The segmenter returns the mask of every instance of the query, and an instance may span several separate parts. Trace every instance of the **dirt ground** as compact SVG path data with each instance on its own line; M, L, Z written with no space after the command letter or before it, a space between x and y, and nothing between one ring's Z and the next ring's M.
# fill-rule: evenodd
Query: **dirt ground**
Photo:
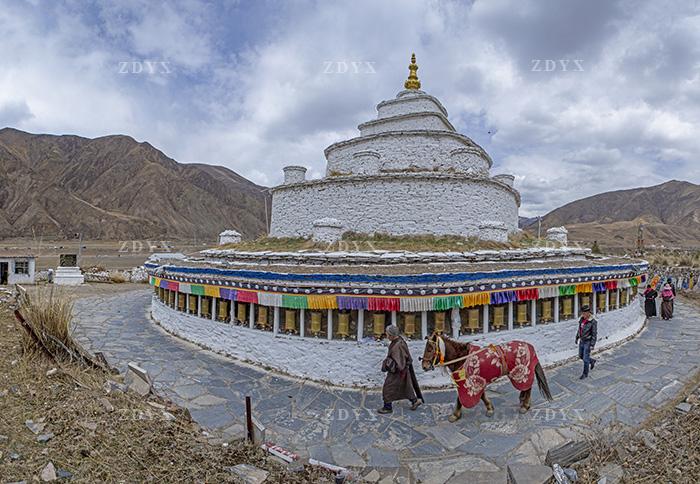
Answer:
M308 466L296 472L279 464L261 450L242 441L225 442L214 436L208 436L191 420L186 412L171 403L152 396L145 400L131 393L105 392L104 385L108 379L120 379L101 371L84 369L68 362L58 363L38 354L22 354L20 332L13 315L6 303L0 303L0 482L38 481L43 469L51 462L60 474L73 476L71 482L93 483L98 482L240 482L225 468L239 464L250 464L270 472L267 482L331 482L329 474ZM129 290L128 284L103 286L105 290ZM37 435L26 425L29 420L40 427Z
M115 269L129 269L142 265L147 258L153 253L162 252L182 252L186 254L192 253L215 245L215 241L166 241L132 240L116 241L94 240L83 240L81 245L79 239L37 239L25 238L21 239L10 239L0 240L0 258L4 255L14 255L29 254L37 256L37 271L57 267L60 254L77 253L82 244L81 254L79 265L84 268L94 266L98 266L108 270Z

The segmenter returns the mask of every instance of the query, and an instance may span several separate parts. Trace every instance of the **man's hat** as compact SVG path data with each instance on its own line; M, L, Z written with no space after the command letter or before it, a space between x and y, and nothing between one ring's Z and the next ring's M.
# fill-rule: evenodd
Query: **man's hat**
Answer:
M581 311L584 312L590 312L590 307L588 305L584 305L581 307Z

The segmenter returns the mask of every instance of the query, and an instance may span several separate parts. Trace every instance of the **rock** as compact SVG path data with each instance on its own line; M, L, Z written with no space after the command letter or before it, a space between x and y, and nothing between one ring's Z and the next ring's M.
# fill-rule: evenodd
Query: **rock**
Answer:
M232 467L226 467L225 470L240 478L245 484L259 484L263 482L267 479L269 472L263 470L248 464L239 464Z
M107 412L111 412L114 411L114 407L111 403L107 398L101 397L98 401Z
M379 481L381 477L381 476L377 470L375 469L374 469L366 475L364 476L363 480L367 482L375 483Z
M49 433L38 435L36 438L37 441L41 443L45 443L52 439L54 436L54 434L50 432Z
M56 368L52 368L46 372L46 376L48 377L53 375L57 373L58 371L58 369Z
M655 451L657 450L657 445L656 447L657 440L656 436L648 430L644 429L637 433L637 437L642 439L645 446Z
M125 380L128 386L128 389L143 397L151 393L152 383L146 370L137 365L135 362L129 362Z
M25 423L26 427L35 434L39 434L43 431L46 426L47 425L43 422L43 418L36 422L32 420L26 420Z
M166 407L165 405L152 401L147 401L146 403L152 407L160 410L164 410Z
M60 479L72 479L73 475L72 473L66 470L62 469L58 469L57 472L57 477Z
M549 481L553 475L552 470L550 467L543 465L537 465L521 463L513 463L507 465L507 482L510 484L543 484Z
M622 480L624 472L621 466L617 464L613 463L607 463L597 472L600 477L598 484L618 484Z
M4 435L0 435L0 442L3 442L9 440L9 437Z
M11 452L8 457L13 461L20 460L21 458L20 454L19 454L15 452Z
M176 416L171 413L167 411L162 411L162 415L164 420L168 421L172 421L176 420Z
M108 394L120 392L125 394L128 388L126 385L125 385L112 380L107 380L103 386L104 391Z
M78 425L87 430L95 432L97 425L95 422L85 421L80 421L79 420Z
M686 402L682 402L675 406L676 410L682 413L688 413L692 409L692 405Z
M49 462L42 471L40 476L42 481L47 482L53 481L57 480L56 470L53 463Z

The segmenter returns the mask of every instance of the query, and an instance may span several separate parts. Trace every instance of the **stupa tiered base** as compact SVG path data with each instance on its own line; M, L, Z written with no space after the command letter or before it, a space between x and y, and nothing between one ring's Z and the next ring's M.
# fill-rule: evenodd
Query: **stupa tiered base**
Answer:
M84 277L79 267L58 267L54 275L53 283L57 285L79 285L84 283Z
M454 337L499 331L511 331L578 318L582 306L589 305L595 314L626 307L637 294L637 286L645 281L647 262L627 258L593 257L588 249L561 248L465 252L240 252L233 250L209 250L184 260L166 260L147 264L156 295L156 304L163 304L171 309L228 324L242 325L275 335L283 333L308 338L354 341L382 339L387 325L396 323L406 337L418 339L437 331Z

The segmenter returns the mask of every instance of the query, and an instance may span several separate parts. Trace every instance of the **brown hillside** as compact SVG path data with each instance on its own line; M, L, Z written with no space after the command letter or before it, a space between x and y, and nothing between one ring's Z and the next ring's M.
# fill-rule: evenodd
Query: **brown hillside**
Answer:
M646 245L664 245L668 247L696 248L700 246L700 186L687 182L673 180L656 186L617 191L604 193L572 202L552 211L542 218L542 227L546 228L563 225L567 227L570 239L589 243L596 240L608 247L619 248L634 248L636 241L639 223L644 225L644 236ZM527 226L531 230L537 226L535 222Z
M127 136L117 135L91 139L74 136L35 135L8 128L0 130L0 233L3 237L40 236L69 236L81 232L87 238L116 239L143 238L214 238L223 229L234 228L250 239L265 233L265 194L260 187L227 168L200 164L180 164L147 143L140 143Z

